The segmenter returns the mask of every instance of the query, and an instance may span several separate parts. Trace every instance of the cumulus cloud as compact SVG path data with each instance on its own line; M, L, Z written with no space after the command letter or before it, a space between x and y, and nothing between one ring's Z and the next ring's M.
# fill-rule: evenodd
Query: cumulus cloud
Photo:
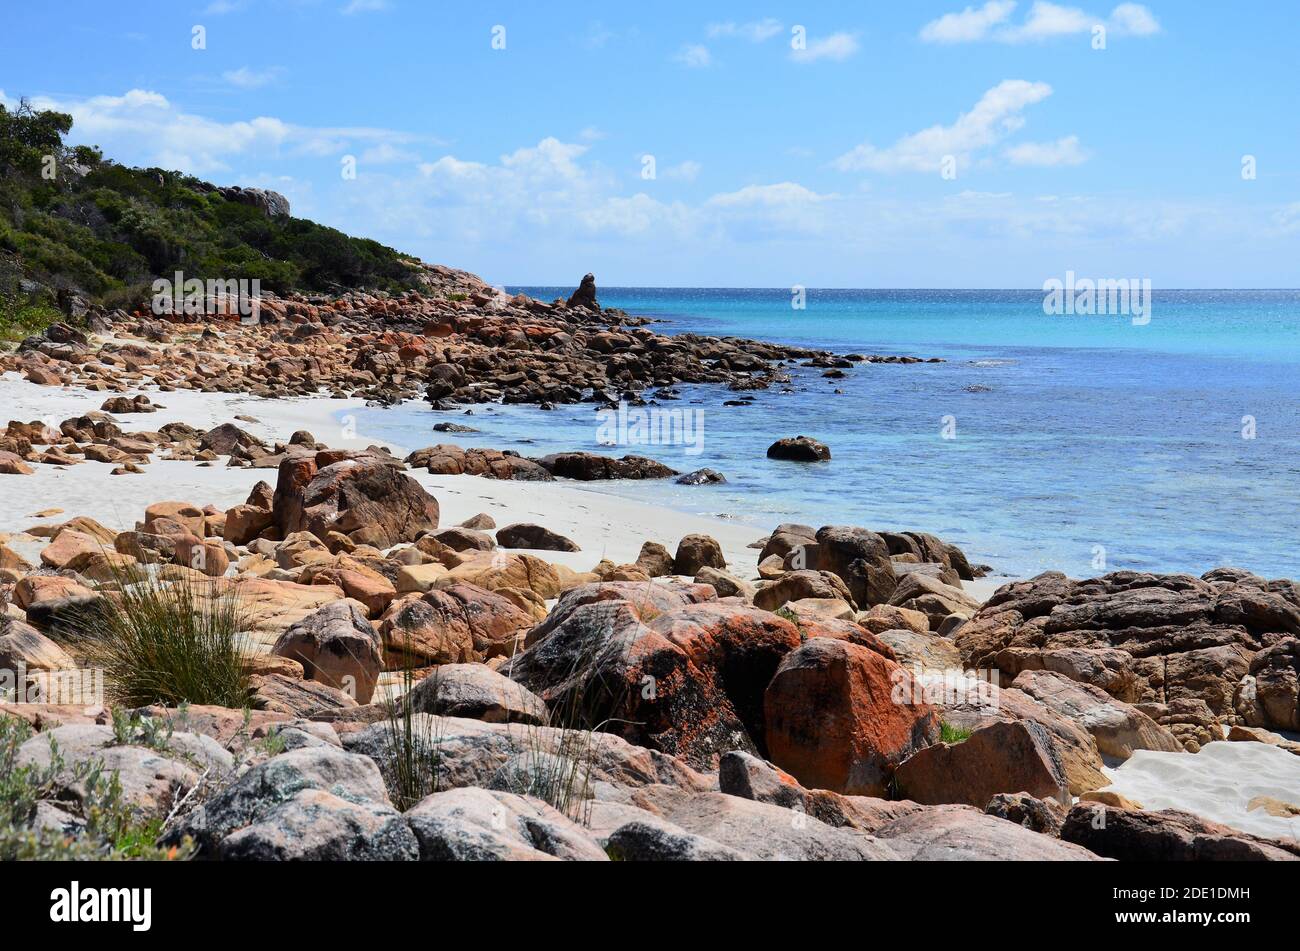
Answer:
M390 5L387 0L351 0L343 7L341 12L345 15L354 15L359 13L378 12L389 9Z
M979 8L967 6L962 12L946 14L926 24L921 30L920 37L923 41L944 44L970 42L985 39L992 28L1006 20L1016 6L1015 0L991 0Z
M279 77L283 71L282 67L275 66L257 70L247 66L234 70L229 70L222 73L222 79L232 85L242 89L256 89L268 85Z
M1015 25L1009 20L1017 5L1013 0L991 0L980 7L969 6L960 12L946 14L925 24L920 31L920 38L926 42L948 44L976 42L988 40L1006 43L1040 42L1064 36L1088 34L1097 26L1104 26L1110 35L1130 37L1147 37L1160 32L1159 22L1149 8L1141 4L1126 2L1115 7L1107 18L1092 14L1080 8L1053 3L1046 0L1035 0L1023 20Z
M1081 146L1077 136L1071 135L1052 142L1030 142L1014 145L1005 150L1005 156L1014 165L1044 167L1071 166L1084 163L1090 156Z
M793 49L790 54L791 59L799 63L812 63L820 60L843 61L855 55L859 49L859 43L855 35L847 32L836 32L825 37L808 41L804 49Z
M704 68L710 66L712 62L712 56L708 48L701 44L685 44L674 57L675 61L690 68Z
M110 155L135 164L163 167L193 174L207 174L230 171L233 159L270 158L299 155L331 156L352 148L410 145L423 137L386 129L359 127L307 127L266 116L234 121L220 121L186 112L156 91L133 89L120 96L101 95L82 99L33 98L34 108L54 109L73 115L73 141L101 145Z
M691 160L686 160L659 172L659 177L670 180L677 180L691 182L695 181L702 169L701 163Z
M738 37L757 43L764 42L783 31L781 22L773 18L765 18L761 20L746 23L726 22L709 24L706 29L706 34L709 38Z
M961 164L968 162L972 153L992 147L1024 126L1023 112L1029 107L1046 99L1053 91L1047 83L1022 80L1005 80L984 94L971 110L963 114L951 125L937 125L903 137L884 149L865 142L835 160L834 166L842 171L898 172L903 171L938 172L946 156L952 156Z

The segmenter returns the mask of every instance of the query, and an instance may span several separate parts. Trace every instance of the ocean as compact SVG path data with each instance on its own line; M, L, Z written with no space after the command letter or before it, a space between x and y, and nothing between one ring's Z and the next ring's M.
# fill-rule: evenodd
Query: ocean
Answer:
M795 367L793 387L740 394L713 387L678 386L684 398L661 405L686 412L687 439L668 445L601 446L602 420L590 403L547 411L518 406L478 406L471 418L418 407L364 411L357 428L410 448L444 441L516 450L528 456L577 449L648 455L685 472L707 466L727 475L725 486L683 486L662 482L592 484L599 491L754 524L756 537L785 521L933 532L1004 575L1025 576L1052 569L1083 577L1120 569L1197 573L1222 565L1242 566L1270 577L1300 577L1296 545L1300 529L1300 291L1155 291L1147 315L1049 315L1041 291L807 290L804 309L794 309L791 290L600 288L601 304L657 319L657 332L746 336L834 351L940 357L943 363L857 365L844 379L824 380L821 369ZM765 450L777 438L804 434L829 444L833 460L812 465L767 460ZM476 426L481 434L453 436L430 432L440 419ZM567 295L572 288L510 287L545 300ZM725 407L723 400L750 397L753 405Z

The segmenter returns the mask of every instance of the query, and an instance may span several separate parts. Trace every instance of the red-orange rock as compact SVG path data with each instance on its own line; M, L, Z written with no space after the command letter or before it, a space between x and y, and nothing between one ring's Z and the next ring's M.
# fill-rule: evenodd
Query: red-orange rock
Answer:
M844 640L813 638L784 658L765 693L764 703L769 759L807 786L853 795L884 796L894 770L902 761L939 738L939 719L928 704L910 702L916 699L908 672L875 650Z

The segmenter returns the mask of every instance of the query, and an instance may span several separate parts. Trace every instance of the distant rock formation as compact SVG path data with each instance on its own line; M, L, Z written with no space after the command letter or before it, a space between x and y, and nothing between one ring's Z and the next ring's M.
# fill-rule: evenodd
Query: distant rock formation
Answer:
M567 302L569 308L583 307L598 311L602 310L597 300L594 274L588 273L582 279L580 285L570 297Z
M290 204L287 198L278 192L255 188L242 188L238 186L234 186L219 189L220 194L228 200L250 205L256 207L269 217L290 216Z

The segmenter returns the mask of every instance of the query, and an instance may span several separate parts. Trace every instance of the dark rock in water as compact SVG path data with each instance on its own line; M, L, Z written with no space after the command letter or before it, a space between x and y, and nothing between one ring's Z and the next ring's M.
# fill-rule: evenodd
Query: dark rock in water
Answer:
M703 468L680 476L674 481L678 484L689 485L722 484L728 482L723 474L711 468Z
M583 307L598 311L601 309L597 300L594 274L588 273L582 279L580 285L570 297L567 303L568 308Z
M533 460L557 477L587 481L617 479L654 479L675 476L678 472L652 459L633 455L625 455L620 459L584 452L570 452L550 455Z
M453 433L477 433L481 431L471 427L449 422L441 422L436 424L431 428L436 432Z
M767 457L773 459L810 462L823 461L829 461L831 457L831 452L828 446L809 437L800 435L796 437L781 439L767 449Z

